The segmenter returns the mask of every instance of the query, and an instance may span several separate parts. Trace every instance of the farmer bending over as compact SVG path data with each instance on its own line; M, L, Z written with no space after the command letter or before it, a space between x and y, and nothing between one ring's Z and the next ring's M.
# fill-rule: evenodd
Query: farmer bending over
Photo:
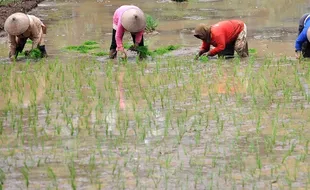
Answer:
M310 38L310 29L309 31L310 23L310 14L308 13L302 16L299 21L299 26L298 37L296 40L295 44L295 48L296 58L299 59L302 52L303 57L310 57L310 46L309 42Z
M18 54L22 52L28 38L32 39L32 49L37 48L41 51L42 57L47 57L47 55L44 43L44 39L46 32L46 26L42 23L40 19L32 15L27 15L23 13L14 13L7 18L4 25L4 29L8 34L8 39L10 51L9 52L9 58L12 60L17 58ZM24 53L29 54L31 50Z
M248 57L248 46L246 37L247 33L247 29L246 25L242 21L236 20L228 20L226 21L222 21L210 26L206 24L199 24L195 29L194 36L199 39L203 40L201 48L199 52L196 56L196 59L203 55L206 56L212 56L216 55L221 56L233 57L234 53L234 49L240 57ZM214 46L214 49L210 50L210 45Z
M112 59L116 58L117 54L117 50L118 51L124 54L124 58L128 58L125 50L124 49L122 40L125 31L129 31L131 34L134 44L130 49L135 51L138 46L144 46L143 34L146 26L146 22L144 13L141 9L135 6L131 5L126 5L119 7L115 12L113 18L113 27L112 44L111 42L109 57Z

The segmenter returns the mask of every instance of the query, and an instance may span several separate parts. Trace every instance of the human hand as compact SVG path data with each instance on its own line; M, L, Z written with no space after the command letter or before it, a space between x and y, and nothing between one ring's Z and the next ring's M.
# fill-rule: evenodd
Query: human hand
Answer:
M201 55L202 56L209 56L209 52L206 52Z
M17 54L16 53L12 53L10 50L9 55L9 60L12 62L16 60L17 56Z
M198 60L201 55L205 52L204 50L200 50L195 56L195 60Z
M200 56L198 52L195 56L194 60L198 60Z
M301 57L301 51L296 51L295 53L296 59L300 59Z
M123 56L122 58L124 59L127 59L127 54L125 50L126 49L119 50L119 52L124 55Z

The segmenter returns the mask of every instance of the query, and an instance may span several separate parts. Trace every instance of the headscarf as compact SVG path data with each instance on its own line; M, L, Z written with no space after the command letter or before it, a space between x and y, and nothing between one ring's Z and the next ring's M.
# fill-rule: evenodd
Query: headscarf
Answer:
M196 25L194 36L202 40L207 42L208 43L212 42L211 41L211 26L206 24L201 24L203 23Z

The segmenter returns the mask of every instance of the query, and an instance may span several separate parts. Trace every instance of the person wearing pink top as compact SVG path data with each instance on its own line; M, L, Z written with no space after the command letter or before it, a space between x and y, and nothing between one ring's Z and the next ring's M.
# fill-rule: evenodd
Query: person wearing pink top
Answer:
M139 8L135 6L131 5L123 5L116 10L113 17L113 26L112 41L111 43L109 57L112 59L116 58L117 54L117 52L120 52L124 54L124 58L128 58L125 50L124 49L122 40L125 32L126 31L130 32L133 39L134 45L131 49L131 50L135 50L139 46L144 46L143 34L146 26L146 21L145 16L142 10Z

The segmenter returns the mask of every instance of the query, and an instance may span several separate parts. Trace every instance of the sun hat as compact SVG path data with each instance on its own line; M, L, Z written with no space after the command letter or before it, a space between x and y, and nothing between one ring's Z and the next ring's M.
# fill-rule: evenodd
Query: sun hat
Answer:
M11 15L6 19L4 26L5 31L11 35L17 36L23 33L28 29L30 25L30 21L27 15L23 13L18 12Z
M142 10L138 8L130 8L123 13L121 18L121 22L124 28L128 31L134 33L142 31L146 26L146 21L145 16Z

